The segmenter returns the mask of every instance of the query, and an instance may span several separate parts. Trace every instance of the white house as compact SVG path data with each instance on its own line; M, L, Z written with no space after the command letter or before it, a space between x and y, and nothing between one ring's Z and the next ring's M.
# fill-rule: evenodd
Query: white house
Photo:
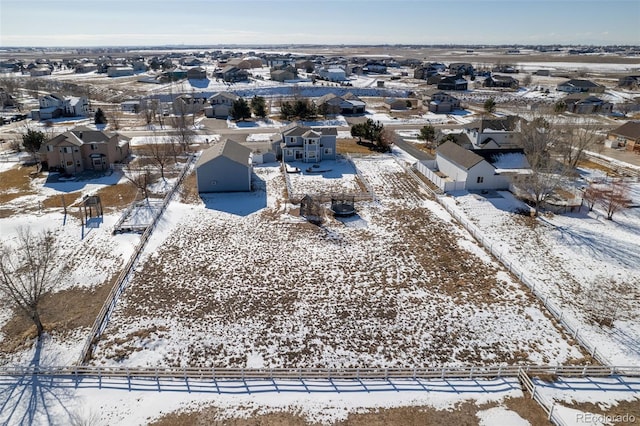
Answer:
M335 67L329 67L327 68L323 67L317 70L317 74L322 78L331 81L337 82L346 80L346 71L342 68L333 66Z
M468 150L451 141L450 140L437 148L435 161L440 177L443 181L454 182L454 188L458 190L503 190L508 189L513 175L526 173L530 173L530 167L522 150Z

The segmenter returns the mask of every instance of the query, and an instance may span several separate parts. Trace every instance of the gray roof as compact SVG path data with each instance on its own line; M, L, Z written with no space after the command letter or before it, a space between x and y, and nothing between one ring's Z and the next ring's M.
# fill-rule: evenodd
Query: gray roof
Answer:
M466 170L468 170L485 159L481 156L473 152L462 147L451 141L448 141L437 148L437 155L438 155L456 164Z
M215 144L209 148L203 151L196 163L196 168L201 166L204 164L221 156L225 157L235 162L245 166L250 165L249 160L252 150L230 139L225 140Z
M236 100L240 97L239 96L231 92L218 92L216 93L215 93L210 97L208 99L216 98L218 97L222 97L227 98L232 100Z
M600 85L588 80L580 79L571 79L559 85L561 86L565 85L569 85L577 87L589 88L596 87L600 87Z
M299 136L303 136L307 131L313 130L309 127L297 125L288 129L286 127L282 134L284 136L295 137ZM337 129L334 127L328 127L324 128L314 128L313 131L321 134L325 136L337 135Z

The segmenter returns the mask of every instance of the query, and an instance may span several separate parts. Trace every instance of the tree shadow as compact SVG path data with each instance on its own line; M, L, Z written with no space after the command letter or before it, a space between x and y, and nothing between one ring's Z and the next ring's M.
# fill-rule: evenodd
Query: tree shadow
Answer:
M26 369L26 374L22 375L6 387L0 387L0 421L4 424L28 425L43 424L53 424L60 423L60 407L69 417L73 414L66 409L73 398L70 391L54 386L48 378L53 376L43 376L38 373L43 362L42 355L43 344L42 339L38 339L35 344L33 357ZM55 363L55 359L45 360L45 364Z

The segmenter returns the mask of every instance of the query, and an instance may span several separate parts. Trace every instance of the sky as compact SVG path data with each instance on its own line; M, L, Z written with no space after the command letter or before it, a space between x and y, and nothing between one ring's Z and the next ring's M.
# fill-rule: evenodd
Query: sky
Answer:
M21 46L138 46L246 44L250 45L285 44L590 44L596 45L623 44L640 45L640 0L360 0L98 0L0 0L0 47Z

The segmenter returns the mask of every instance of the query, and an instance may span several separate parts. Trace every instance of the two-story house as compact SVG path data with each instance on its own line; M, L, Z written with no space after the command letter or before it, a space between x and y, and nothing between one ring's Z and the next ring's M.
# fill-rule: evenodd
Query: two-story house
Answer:
M64 116L89 116L89 103L87 97L71 97L65 98L57 94L48 94L39 98L39 109L31 111L32 120L48 120Z
M280 144L283 161L319 162L323 160L336 160L336 150L337 128L314 128L293 124L285 128L282 132L282 138Z
M432 95L428 104L429 111L435 113L449 113L460 108L460 100L450 95L445 92L437 92Z
M115 163L122 162L129 154L129 138L123 136L116 133L100 131L86 127L77 127L72 130L61 134L46 142L40 150L40 156L43 163L50 169L57 169L68 174L76 174L88 170L107 170Z
M209 106L204 108L205 116L211 118L222 118L226 119L229 115L234 102L239 99L239 96L233 93L229 92L218 92L208 98Z

